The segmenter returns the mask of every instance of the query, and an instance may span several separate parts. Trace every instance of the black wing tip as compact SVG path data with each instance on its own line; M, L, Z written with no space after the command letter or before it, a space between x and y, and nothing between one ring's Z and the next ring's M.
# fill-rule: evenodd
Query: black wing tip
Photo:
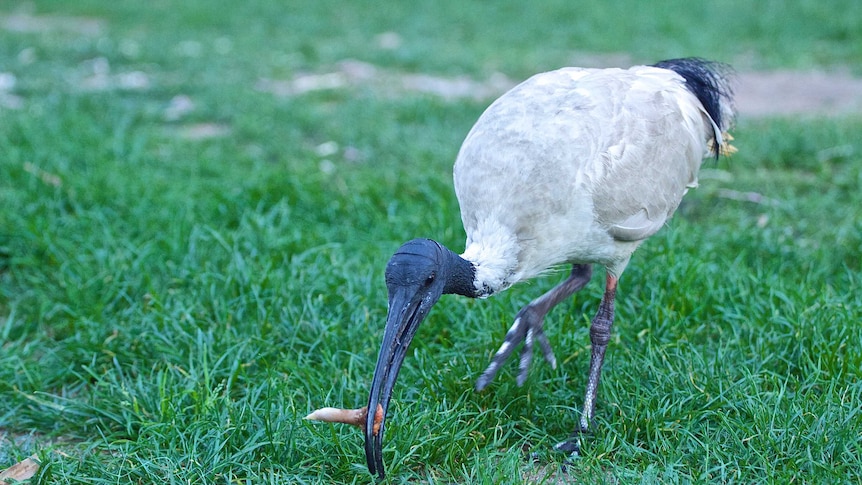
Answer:
M669 59L657 63L652 66L673 71L685 79L687 89L695 95L720 131L724 132L728 130L733 120L735 110L733 104L733 89L730 82L735 72L730 65L697 57L688 57L686 58ZM715 133L715 147L720 146L719 139L721 133ZM719 152L716 148L716 157Z

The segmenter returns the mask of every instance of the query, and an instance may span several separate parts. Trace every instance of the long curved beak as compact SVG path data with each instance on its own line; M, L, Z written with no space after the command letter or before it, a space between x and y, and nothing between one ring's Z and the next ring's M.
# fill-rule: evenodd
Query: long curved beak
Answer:
M386 325L369 396L368 409L375 410L382 405L382 419L375 425L377 413L369 411L365 425L365 448L367 463L370 472L382 479L385 475L382 457L382 439L385 427L385 421L392 392L409 345L412 340L419 325L437 298L432 295L420 295L406 289L398 289L389 297L389 308Z

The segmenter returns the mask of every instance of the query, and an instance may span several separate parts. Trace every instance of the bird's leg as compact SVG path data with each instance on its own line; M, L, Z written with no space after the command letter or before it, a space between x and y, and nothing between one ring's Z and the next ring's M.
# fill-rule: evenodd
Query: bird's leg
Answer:
M502 365L512 353L516 345L523 341L524 345L522 349L519 367L520 371L516 381L519 387L526 381L529 367L532 357L534 343L537 339L545 359L552 367L556 369L556 360L549 342L543 330L543 321L545 316L553 307L585 286L592 274L592 266L585 264L574 264L571 273L565 281L533 301L521 309L516 316L513 325L508 331L504 341L487 368L477 381L475 390L480 391L491 382Z
M606 282L606 288L598 312L592 321L590 329L591 349L591 355L589 373L586 389L583 410L578 427L569 439L555 445L555 449L569 453L577 454L580 449L580 440L582 435L589 434L595 410L597 392L606 349L610 340L611 330L614 318L614 302L618 279L608 272Z

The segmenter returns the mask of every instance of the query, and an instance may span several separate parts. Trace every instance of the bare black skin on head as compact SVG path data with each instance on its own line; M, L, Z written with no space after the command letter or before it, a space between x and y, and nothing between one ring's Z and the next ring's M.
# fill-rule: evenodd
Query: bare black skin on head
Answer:
M384 335L369 395L368 409L377 409L378 403L383 409L383 417L376 436L374 432L374 413L369 413L365 425L365 449L369 471L382 479L385 475L382 457L382 437L384 432L386 415L394 386L408 347L418 327L432 307L443 294L456 294L476 298L478 294L474 285L475 269L472 264L437 242L429 239L414 239L402 245L389 261L385 275L389 298L389 307Z
M414 239L403 244L388 262L385 275L387 287L391 296L393 287L436 286L442 284L442 294L456 294L472 297L476 297L476 290L474 286L475 270L472 264L439 243L430 239Z

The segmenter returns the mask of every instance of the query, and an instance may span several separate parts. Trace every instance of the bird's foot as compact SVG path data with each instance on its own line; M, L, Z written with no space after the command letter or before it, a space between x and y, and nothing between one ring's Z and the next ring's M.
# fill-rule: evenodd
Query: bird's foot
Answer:
M558 481L550 480L554 483L569 483L568 479L569 471L568 466L573 463L567 458L563 460L559 460L559 452L550 448L543 447L540 449L527 453L524 457L535 470L539 477L546 477L540 483L546 483L548 478L552 476L558 477Z
M587 429L578 428L564 441L558 443L553 447L555 451L566 453L569 458L577 458L580 454L584 443L588 440L592 438L592 432Z
M552 368L556 369L556 359L548 339L543 330L543 322L547 310L542 311L531 303L520 310L512 326L507 333L503 343L484 372L477 381L475 390L480 391L486 387L494 378L502 365L508 358L514 350L515 346L523 342L523 347L520 354L519 373L516 381L518 386L522 386L526 380L532 359L534 343L538 341L545 360L550 364Z
M564 441L558 443L553 447L555 451L565 453L571 456L579 456L581 447L580 442L580 437L572 437Z

